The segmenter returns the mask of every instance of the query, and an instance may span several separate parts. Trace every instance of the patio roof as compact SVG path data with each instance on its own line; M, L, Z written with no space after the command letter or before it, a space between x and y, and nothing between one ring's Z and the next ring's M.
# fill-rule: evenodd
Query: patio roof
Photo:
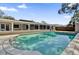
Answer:
M15 20L5 19L1 19L0 17L0 22L13 23L11 22L16 23L27 24L36 24L47 25L52 25L50 24L45 24L37 22L26 20Z

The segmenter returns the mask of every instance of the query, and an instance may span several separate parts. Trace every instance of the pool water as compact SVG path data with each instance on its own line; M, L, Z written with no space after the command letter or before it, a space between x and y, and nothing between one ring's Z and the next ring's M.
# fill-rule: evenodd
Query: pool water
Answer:
M44 33L40 33L27 35L26 34L18 36L15 38L15 43L12 44L13 47L19 49L24 50L35 51L39 51L41 54L46 55L58 55L62 53L69 43L74 37L76 35L72 34L63 33L55 32L42 32Z

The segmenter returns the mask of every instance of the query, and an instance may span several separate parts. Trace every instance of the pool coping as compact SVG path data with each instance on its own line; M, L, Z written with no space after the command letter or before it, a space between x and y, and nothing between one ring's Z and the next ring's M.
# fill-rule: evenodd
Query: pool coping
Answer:
M79 50L75 49L78 48L79 48L79 43L78 45L79 41L78 42L79 38L79 33L77 33L73 40L69 43L67 47L66 47L61 55L79 55ZM76 43L77 40L78 43Z

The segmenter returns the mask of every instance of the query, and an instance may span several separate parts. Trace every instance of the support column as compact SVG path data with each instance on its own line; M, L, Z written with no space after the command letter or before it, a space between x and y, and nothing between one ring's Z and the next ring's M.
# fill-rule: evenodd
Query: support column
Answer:
M0 25L0 32L1 30L1 23Z
M20 27L22 31L23 29L23 24L20 24Z
M55 31L55 26L53 26L53 31Z
M47 30L47 24L45 29Z
M38 30L40 30L40 25L38 23Z
M5 32L6 30L6 23L5 25Z
M50 27L50 31L51 29L51 25L49 25Z
M11 26L11 31L13 32L14 31L13 26L14 28L14 23L12 21Z
M30 24L28 24L28 30L30 30Z
M34 28L33 26L33 30L37 30L35 28L35 24L33 24Z

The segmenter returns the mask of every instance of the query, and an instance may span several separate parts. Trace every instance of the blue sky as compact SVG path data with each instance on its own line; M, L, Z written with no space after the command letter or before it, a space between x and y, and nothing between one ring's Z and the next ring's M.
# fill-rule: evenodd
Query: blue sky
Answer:
M68 24L69 20L70 22L71 15L65 14L62 15L58 14L58 10L61 8L61 4L59 3L0 3L0 9L4 11L6 15L12 16L16 18L16 19L20 19L33 20L37 22L46 21L47 23L54 24L61 24L65 25Z

